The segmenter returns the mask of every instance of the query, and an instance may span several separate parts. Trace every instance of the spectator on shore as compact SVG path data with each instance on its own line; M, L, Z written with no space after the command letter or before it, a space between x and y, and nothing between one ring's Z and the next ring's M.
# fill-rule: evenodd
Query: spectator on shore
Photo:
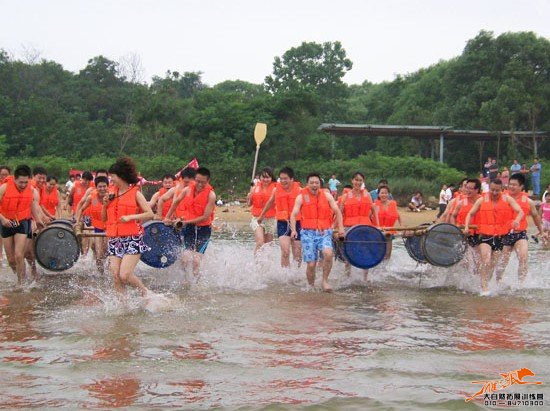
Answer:
M336 175L332 173L331 177L328 182L329 188L329 190L335 200L338 198L338 189L337 187L342 184L341 183L340 181L336 179Z
M536 158L535 156L533 165L530 168L532 185L533 195L538 197L540 194L540 185L541 165L537 156Z
M510 168L510 169L511 174L514 174L520 172L521 168L521 166L516 158L515 160L514 158L513 163Z
M496 160L497 159L492 159L491 164L489 168L489 175L488 175L490 183L494 181L497 177L498 173L498 166Z
M484 178L489 176L489 169L492 163L492 158L490 157L489 156L483 167L482 173Z
M500 176L500 178L503 184L503 187L507 187L508 185L510 174L510 173L507 167L504 167L502 172Z
M413 196L411 199L410 203L408 205L410 211L419 212L423 210L427 209L426 206L423 201L422 193L418 190Z
M439 218L445 211L448 203L452 196L449 189L452 185L448 186L446 184L442 184L442 186L439 195L439 211L436 217L437 218Z

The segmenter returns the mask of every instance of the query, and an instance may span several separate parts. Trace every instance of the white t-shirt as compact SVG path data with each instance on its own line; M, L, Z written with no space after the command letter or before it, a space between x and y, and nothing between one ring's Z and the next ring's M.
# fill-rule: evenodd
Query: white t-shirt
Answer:
M69 180L68 180L65 185L66 191L69 193L72 189L75 183L73 181Z
M448 201L446 195L446 190L441 189L439 196L439 204L447 204Z

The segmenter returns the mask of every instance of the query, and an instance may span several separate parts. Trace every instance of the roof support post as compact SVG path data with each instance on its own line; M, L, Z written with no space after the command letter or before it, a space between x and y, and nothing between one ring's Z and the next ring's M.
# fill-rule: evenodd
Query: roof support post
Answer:
M442 134L440 134L439 155L440 159L438 160L442 163L444 163L444 135Z

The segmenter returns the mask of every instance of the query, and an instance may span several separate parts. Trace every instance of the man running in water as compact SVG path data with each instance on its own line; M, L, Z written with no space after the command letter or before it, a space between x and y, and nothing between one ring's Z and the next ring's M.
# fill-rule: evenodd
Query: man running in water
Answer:
M303 249L303 261L307 264L306 273L309 285L314 287L316 267L322 253L323 271L322 289L326 292L332 292L328 279L332 268L333 258L332 228L334 215L336 216L339 237L343 237L344 233L342 214L334 198L327 190L321 189L321 176L316 173L310 173L307 178L307 187L303 189L296 199L290 218L291 238L298 238L296 219L299 214L301 215L301 238Z
M527 218L530 214L539 231L539 235L544 238L545 236L540 217L537 211L534 203L524 191L525 183L525 177L521 174L517 173L512 175L509 180L508 189L509 194L520 206L524 214L517 229L511 231L503 237L504 248L496 267L496 278L497 282L501 281L510 258L511 252L514 250L518 258L518 280L523 284L528 272L528 242L527 229L528 227Z
M465 234L469 234L469 225L475 215L479 212L477 233L478 232L480 236L480 243L479 247L481 260L481 295L485 296L490 295L489 289L489 285L498 257L504 246L502 239L511 229L516 230L519 228L520 222L524 214L517 202L511 196L502 194L502 183L500 179L495 179L490 185L490 191L481 197L476 201L466 217L464 230ZM517 213L515 219L513 212Z

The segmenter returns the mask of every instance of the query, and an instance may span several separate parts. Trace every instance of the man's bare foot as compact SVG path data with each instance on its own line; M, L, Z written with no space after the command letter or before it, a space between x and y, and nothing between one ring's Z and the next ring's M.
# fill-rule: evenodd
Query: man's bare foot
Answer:
M330 286L327 281L323 281L322 286L324 292L331 293L333 291L331 287Z

